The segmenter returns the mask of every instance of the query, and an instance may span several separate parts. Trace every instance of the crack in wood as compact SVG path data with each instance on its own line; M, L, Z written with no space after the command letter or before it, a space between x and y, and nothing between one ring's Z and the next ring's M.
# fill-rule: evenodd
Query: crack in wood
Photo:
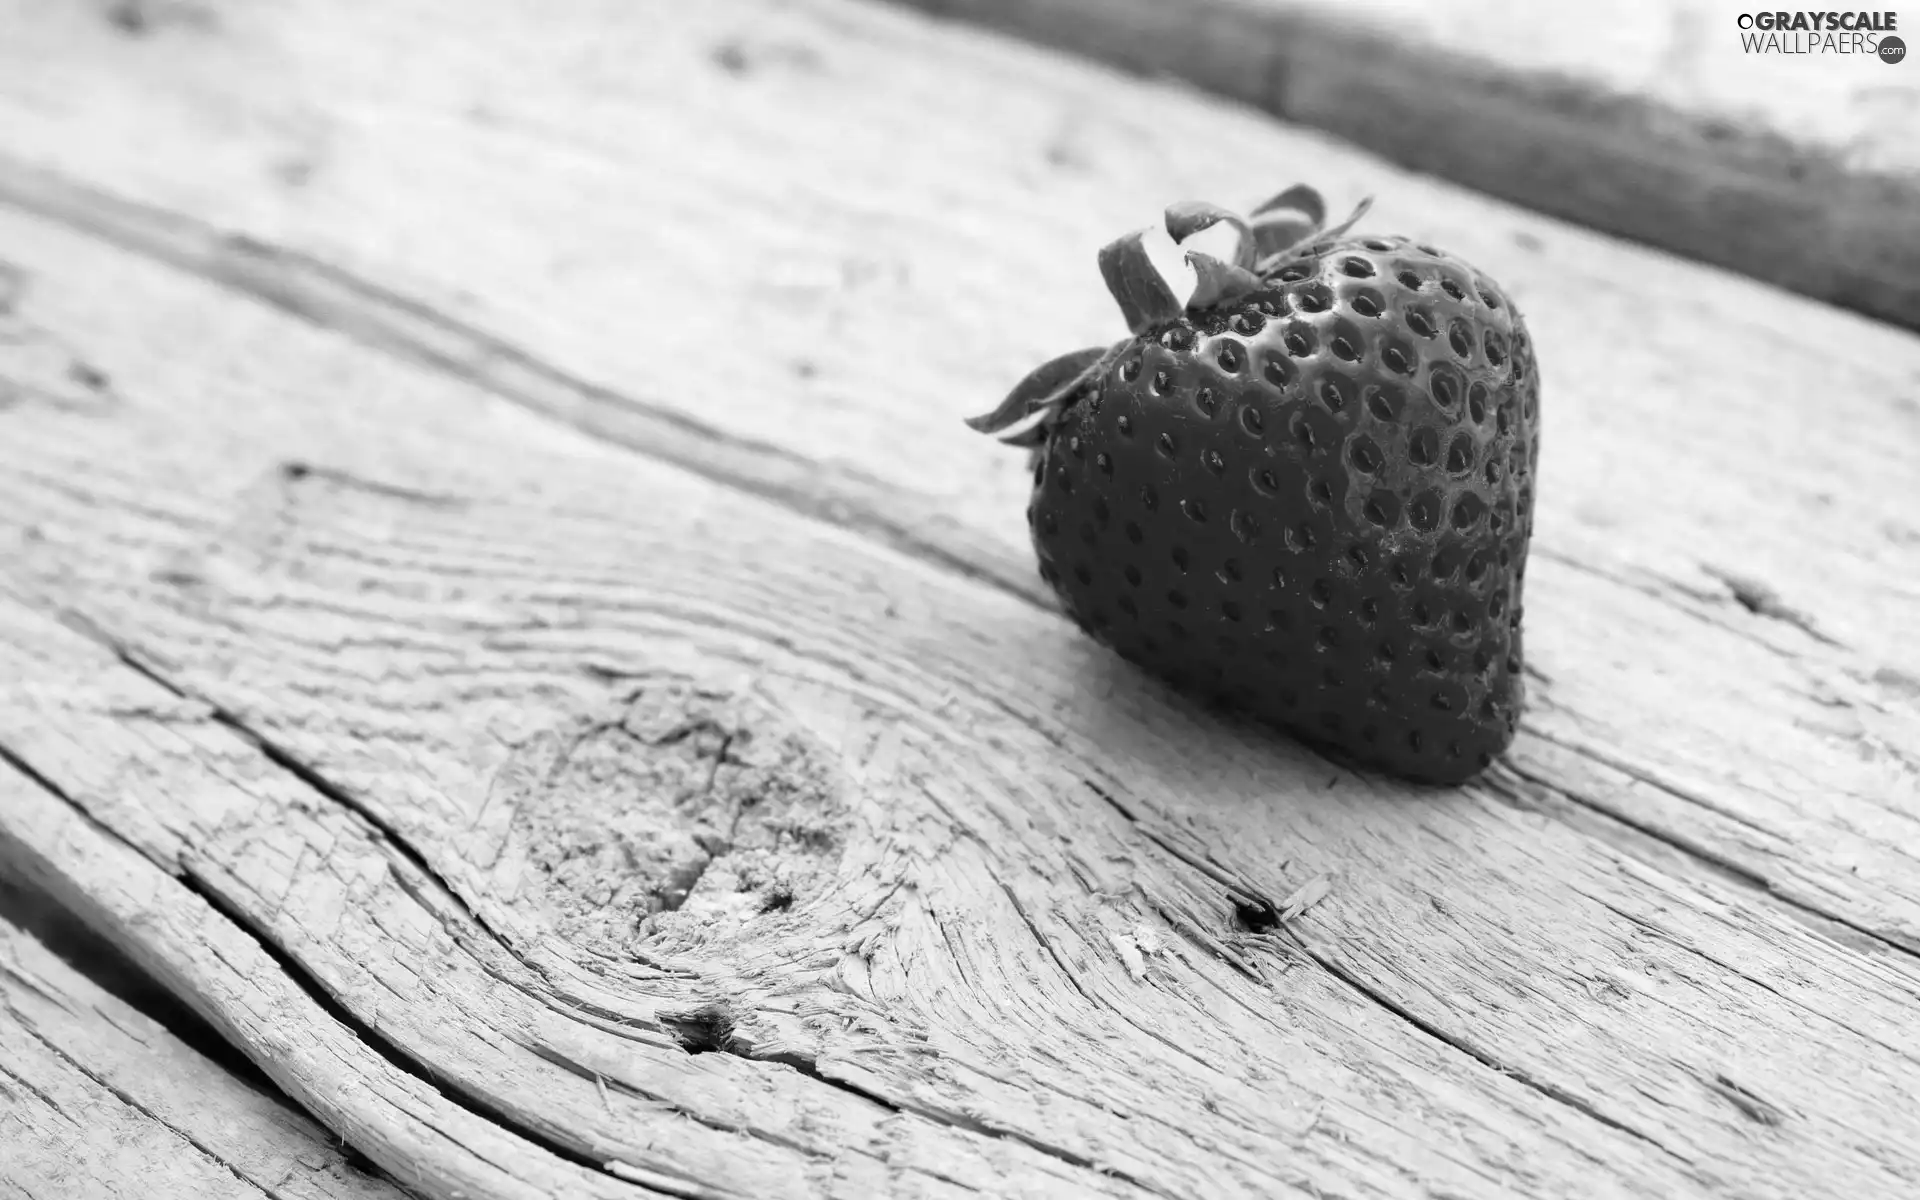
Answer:
M1688 587L1674 580L1650 573L1643 579L1636 579L1622 573L1605 569L1581 558L1536 542L1530 546L1529 555L1655 600L1675 612L1737 637L1780 658L1792 660L1799 657L1791 651L1774 644L1743 622L1726 620L1728 594ZM1847 650L1847 645L1813 628L1811 618L1789 609L1804 620L1804 624L1789 620L1784 621L1833 649ZM1702 567L1706 573L1728 585L1733 598L1739 600L1740 594L1725 577L1709 567ZM1768 615L1755 606L1742 601L1740 606L1757 615ZM1702 602L1705 608L1680 603L1679 597L1686 597ZM1526 664L1530 673L1533 663Z
M1727 587L1734 600L1749 613L1784 623L1798 629L1815 640L1831 647L1844 648L1844 644L1819 629L1810 615L1786 604L1771 587L1753 578L1712 565L1703 565L1702 569Z
M741 821L751 806L744 799L735 802L729 826L723 838L715 844L702 846L705 855L689 878L663 897L663 911L678 911L692 894L714 863L732 851L736 842ZM711 800L721 771L735 738L732 733L713 727L721 741L711 760L710 769L701 792L701 800ZM693 735L696 725L712 726L712 722L692 723L673 740L681 740Z
M46 1002L68 1013L73 1012L65 1000L43 980L30 973L16 960L9 957L0 959L0 975L14 986L31 993ZM0 911L0 932L4 932L5 927L10 924L36 941L42 941L42 936L32 929L16 921L11 913ZM103 991L108 990L104 985L100 985Z
M1351 990L1439 1042L1600 1123L1644 1141L1684 1163L1689 1161L1648 1135L1598 1110L1592 1103L1557 1086L1504 1063L1490 1053L1420 1017L1307 943L1298 931L1287 926L1286 933L1302 953ZM1255 932L1281 925L1278 909L1270 899L1257 895L1244 898L1227 893L1239 919ZM1153 837L1151 829L1141 826L1155 844L1224 883L1224 873L1210 865L1202 867L1164 838ZM1088 779L1082 782L1131 823L1140 825L1142 819L1105 789ZM1196 931L1162 906L1161 914L1191 939ZM1730 873L1764 887L1764 881L1733 867ZM1266 982L1248 966L1241 968L1258 982ZM1202 946L1217 951L1218 943L1203 938Z
M1777 1126L1785 1121L1787 1115L1780 1108L1722 1074L1717 1074L1707 1082L1711 1090L1727 1099L1743 1115L1759 1124L1767 1126Z
M1784 1003L1793 1005L1817 1019L1829 1021L1857 1037L1892 1055L1916 1061L1914 1054L1829 1013L1805 1004L1789 993L1724 958L1709 953L1643 915L1628 911L1615 902L1595 897L1590 897L1617 917L1652 937L1665 941L1683 952L1698 958L1721 970L1777 997Z
M438 1078L429 1063L423 1063L347 1009L312 972L299 963L242 909L232 903L189 865L155 862L181 886L246 935L278 966L286 979L310 998L323 1012L396 1069L434 1087L453 1104L565 1162L605 1175L606 1164L515 1119L483 1100ZM150 852L129 841L89 812L85 806L1 742L0 763L5 763L76 814L99 834L153 862ZM707 1192L661 1192L681 1200L710 1200Z
M9 923L47 947L71 969L166 1030L182 1044L258 1090L273 1091L272 1080L197 1014L129 957L122 948L100 934L55 899L27 881L0 875L0 926ZM0 956L0 976L64 1009L66 1001L41 980L23 973L18 963ZM118 1024L108 1012L100 1014L134 1041L144 1040L143 1035ZM5 855L0 853L0 865L8 865Z
M522 1044L528 1051L573 1075L591 1080L600 1092L615 1092L654 1104L690 1121L696 1121L709 1129L762 1141L813 1158L829 1158L825 1151L801 1141L731 1121L719 1121L687 1110L654 1092L645 1091L621 1079L609 1079L554 1047L529 1041ZM700 1054L693 1046L694 1042L683 1038L680 1042L688 1054ZM671 1028L675 1018L661 1018ZM716 1050L726 1050L726 1046L707 1046ZM739 1058L754 1058L749 1054L739 1054Z
M1585 1099L1501 1060L1470 1042L1416 1014L1322 952L1314 949L1297 931L1288 926L1287 932L1300 951L1350 990L1438 1042L1472 1058L1481 1065L1506 1076L1548 1098L1606 1126L1645 1142L1680 1162L1690 1165L1690 1161L1640 1130L1606 1114ZM1083 780L1087 787L1109 803L1130 822L1138 823L1139 818L1098 784ZM1278 910L1270 899L1256 896L1250 908L1256 917L1270 912L1274 923L1279 924ZM1262 985L1266 981L1249 965L1241 964L1241 969ZM1187 857L1159 838L1154 841L1187 862ZM1189 935L1189 921L1173 921L1176 928ZM1227 899L1238 906L1244 903L1230 893ZM1172 915L1162 906L1162 915L1172 921ZM1209 939L1212 948L1218 948L1217 940Z
M1559 748L1571 752L1641 783L1693 805L1773 841L1781 840L1779 834L1758 821L1730 809L1699 793L1661 779L1648 769L1629 762L1615 754L1589 746L1573 743L1528 723L1523 726L1527 733Z
M1180 846L1170 832L1162 829L1153 821L1140 815L1120 801L1112 791L1090 780L1082 779L1084 785L1125 819L1127 823L1172 857L1212 879L1226 889L1229 900L1235 905L1256 912L1278 913L1277 903L1257 885L1213 861L1202 852Z
M208 904L224 918L248 934L281 969L285 976L315 1001L319 1007L397 1069L435 1086L451 1101L475 1115L561 1159L592 1171L606 1172L606 1164L578 1148L511 1116L499 1107L438 1076L430 1062L420 1060L347 1009L311 971L301 964L244 910L230 902L220 891L189 868L178 873L179 883ZM708 1200L711 1194L701 1189L666 1192L680 1200ZM56 791L56 795L71 804L72 800Z
M519 1043L532 1054L573 1075L592 1081L603 1097L609 1093L621 1094L659 1106L681 1117L717 1131L747 1137L815 1158L827 1157L826 1153L795 1139L786 1138L748 1125L714 1120L671 1103L661 1096L619 1079L611 1079L570 1057L559 1049L530 1040ZM700 1181L680 1175L683 1185L696 1185ZM632 1170L633 1164L621 1164Z
M1074 1167L1100 1172L1167 1200L1176 1200L1176 1194L1139 1178L1096 1163L1093 1159L1037 1138L1025 1132L992 1124L961 1112L906 1100L895 1100L823 1072L816 1058L796 1053L759 1053L735 1036L732 1012L726 1003L713 1003L662 1019L676 1027L682 1046L690 1053L724 1053L755 1061L781 1063L824 1085L860 1097L895 1113L908 1113L983 1136L1020 1142L1033 1150Z
M125 666L182 700L207 706L211 720L239 736L277 766L370 826L387 848L403 857L408 865L426 879L455 907L460 917L504 945L512 945L502 932L491 927L397 829L351 793L327 780L314 769L230 711L176 683L141 658L136 650L87 620L79 623Z
M0 1063L0 1074L32 1096L61 1117L77 1127L81 1127L81 1122L66 1110L57 1099L32 1082L9 1069L4 1063ZM36 1032L27 1027L23 1019L9 1003L8 1010L18 1024L36 1037ZM13 1093L5 1084L0 1084L0 1093L14 1099Z
M1707 870L1714 877L1819 922L1838 926L1889 952L1920 958L1920 946L1889 932L1881 931L1815 905L1777 888L1766 876L1682 835L1634 818L1511 761L1504 765L1517 778L1601 818L1668 847ZM1522 811L1538 812L1543 810L1526 802L1512 786L1491 775L1480 782L1484 792ZM1631 778L1686 801L1690 797L1666 787L1655 776L1639 775ZM1552 742L1578 754L1580 748Z
M334 467L297 460L290 460L279 464L279 474L287 483L296 484L312 480L387 498L438 509L464 509L470 502L466 498L443 493L429 492L372 479Z
M1648 1145L1685 1166L1692 1167L1692 1161L1648 1134L1602 1111L1590 1101L1522 1069L1502 1062L1488 1051L1420 1016L1310 944L1295 931L1290 931L1299 950L1331 975L1365 999L1391 1013L1436 1041L1515 1081L1544 1097L1603 1125Z
M238 1181L275 1200L279 1200L284 1193L251 1177L192 1132L168 1120L160 1114L49 1039L22 1014L9 1003L7 1007L17 1026L64 1063L120 1102L155 1124L170 1131L212 1163L227 1171Z
M1014 912L1068 984L1090 1007L1098 1009L1111 1008L1095 998L1086 988L1062 956L1054 941L1041 929L1012 888L988 865L988 874L1006 897Z

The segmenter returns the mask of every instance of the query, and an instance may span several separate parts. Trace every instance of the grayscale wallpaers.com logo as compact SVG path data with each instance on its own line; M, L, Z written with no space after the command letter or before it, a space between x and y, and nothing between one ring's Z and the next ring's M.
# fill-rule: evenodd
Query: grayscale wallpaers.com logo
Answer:
M1740 14L1736 19L1745 54L1809 55L1814 54L1839 54L1873 56L1888 64L1904 61L1906 50L1904 42L1897 34L1897 12L1776 11Z

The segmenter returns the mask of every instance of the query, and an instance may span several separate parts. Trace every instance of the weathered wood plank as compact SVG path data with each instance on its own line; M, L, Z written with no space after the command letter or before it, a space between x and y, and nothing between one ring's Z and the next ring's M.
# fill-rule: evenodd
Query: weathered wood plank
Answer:
M1437 802L1343 775L1331 793L1299 751L1205 720L1079 643L1055 618L649 463L593 452L456 387L364 357L27 221L10 223L0 253L34 278L7 372L38 387L9 419L6 493L15 587L86 615L176 684L210 698L421 851L429 871L217 720L181 753L156 748L141 711L166 697L30 614L18 616L37 689L9 699L1 741L162 863L190 847L199 875L367 1027L449 1072L458 1095L492 1097L534 1080L518 1111L567 1147L706 1171L729 1142L651 1150L657 1112L554 1061L668 1092L697 1121L854 1148L851 1183L800 1172L792 1193L856 1194L891 1136L962 1187L1121 1192L1079 1158L1172 1190L1568 1191L1884 1192L1910 1183L1913 963L1867 937L1841 947L1685 859L1651 875L1613 815L1875 935L1914 945L1912 646L1879 636L1913 612L1912 440L1856 434L1911 425L1912 339L1415 182L1222 108L861 9L688 11L645 29L490 6L452 41L425 9L221 11L219 24L121 44L64 8L24 25L44 51L9 75L10 202L202 274L612 440L1035 598L1019 526L1021 469L954 423L1043 353L1111 333L1089 251L1177 192L1236 198L1269 186L1245 162L1289 161L1337 186L1380 188L1386 213L1519 283L1549 371L1549 443L1529 623L1545 699L1513 759L1517 773ZM538 777L624 693L583 670L645 670L752 662L771 705L850 763L863 822L794 930L718 954L702 923L779 896L710 886L641 945L693 977L595 979L611 943L594 912L633 913L644 896L577 898L598 868L543 884L542 834L494 858L500 828L633 757L586 738L583 772L529 798L498 756ZM1235 931L1226 885L1274 898L1328 869L1338 887L1299 928L1305 959ZM797 1160L751 1134L710 1186L738 1189ZM553 1015L587 990L654 1045ZM107 369L119 407L71 376L66 352ZM684 1015L719 995L740 1015L732 1036ZM1275 984L1265 992L1201 949L1212 938ZM124 205L32 166L44 162L136 198ZM952 1129L961 1122L1039 1139L1050 1153ZM903 1122L827 1079L918 1110ZM676 780L713 756L645 767ZM122 800L121 772L165 782ZM1780 347L1843 345L1838 363Z
M110 379L112 391L16 405L0 455L0 508L18 551L4 578L39 612L67 610L116 650L88 643L15 602L0 649L19 687L0 709L0 743L77 806L241 914L363 1025L490 1104L515 1080L515 1116L573 1149L647 1139L648 1113L597 1129L579 1074L533 1070L558 1059L639 1088L676 1087L674 1071L711 1076L676 1105L706 1117L730 1102L756 1119L848 1097L839 1080L924 1118L936 1150L967 1143L960 1125L1034 1140L1034 1157L1002 1162L1007 1180L1127 1191L1074 1161L1110 1169L1162 1194L1260 1194L1290 1186L1387 1194L1826 1194L1903 1188L1914 1175L1914 967L1908 957L1838 944L1735 891L1684 882L1480 790L1425 794L1331 770L1286 742L1204 716L1114 663L1037 606L691 475L584 441L443 376L409 368L38 222L4 219L0 251L32 279L19 316L56 355L52 378ZM813 784L819 822L789 829L768 873L710 849L682 908L651 917L624 883L681 878L647 855L672 831L697 841L700 814L591 838L558 811L576 795L589 833L620 820L632 796L734 765L723 750L675 764L661 712L630 707L682 672L721 679L755 698L711 727L772 742L783 779L796 755L847 781ZM1236 932L1231 894L1274 899L1327 870L1339 883L1287 941ZM35 822L79 819L44 791L7 799L50 869L75 871ZM461 1027L507 1057L456 1057ZM584 997L622 1032L576 1020ZM688 1018L724 1000L727 1022Z
M1884 64L1870 52L1880 35L1862 36L1857 54L1747 54L1736 18L1755 9L1736 0L1602 0L1574 7L1501 0L897 0L915 8L981 23L1131 69L1165 74L1344 138L1392 161L1534 209L1725 267L1910 328L1920 326L1920 120L1920 89L1910 62Z
M28 884L17 869L0 864L0 919L47 948L82 973L89 982L154 1021L185 1046L261 1088L271 1085L173 994L152 979L109 942L45 894Z
M1046 601L1018 522L1026 476L1018 457L955 435L955 422L1048 353L1109 338L1117 327L1090 265L1095 246L1177 194L1252 197L1271 185L1270 162L1344 192L1380 191L1379 220L1453 247L1503 280L1528 308L1549 390L1528 646L1546 679L1513 762L1577 800L1870 934L1920 949L1920 869L1911 852L1920 729L1920 645L1883 635L1920 615L1920 526L1913 514L1920 348L1906 335L1434 186L1236 110L888 12L855 7L724 5L654 19L644 7L563 22L502 2L456 43L440 35L433 6L375 5L342 27L341 6L224 13L218 26L130 41L75 9L24 22L11 147L127 195L200 214L211 228L72 189L17 162L0 183L14 202L184 264L379 346L458 370L517 402ZM695 280L711 301L674 302Z
M351 1165L328 1132L184 1045L166 1029L85 978L26 933L0 920L0 1148L0 1190L51 1200L61 1197L148 1197L156 1200L283 1197L289 1200L402 1200L398 1188Z
M552 930L519 924L483 881L472 889L490 919L482 923L428 870L354 808L333 806L242 734L218 725L206 703L179 698L54 621L0 601L4 664L0 754L79 800L128 844L309 967L317 985L372 1029L372 1045L398 1044L427 1080L456 1082L484 1112L507 1114L516 1131L677 1195L754 1197L778 1195L1077 1195L1134 1194L1015 1141L999 1141L959 1114L938 1121L815 1082L778 1063L720 1054L691 1058L664 1011L696 1009L731 989L653 999L580 974L569 953L599 961L601 943L542 950ZM73 817L15 776L0 809L26 823L11 829L82 899L113 883L66 859L52 831ZM215 1022L239 1030L257 1054L284 1055L277 1042L258 1042L255 1022L288 1020L195 962L168 961L175 986L216 1006ZM392 750L376 752L373 770L431 808L438 788L461 783L434 775L395 779ZM339 1097L345 1129L395 1117L381 1094ZM339 1080L298 1059L279 1064L297 1095L342 1087ZM107 927L147 956L165 955L136 918L115 910ZM513 1186L546 1187L537 1152L523 1177L513 1156L495 1154ZM457 1193L450 1169L433 1158L417 1167L429 1193ZM492 827L443 830L438 836L482 853L491 848ZM37 544L51 528L34 521L8 528ZM513 929L519 960L491 930ZM158 794L120 794L129 778ZM194 897L169 895L171 906L196 907ZM472 784L473 769L455 764L455 774Z
M318 1119L412 1190L430 1196L546 1197L559 1193L630 1200L661 1194L567 1162L508 1134L449 1100L431 1082L398 1069L332 1017L318 1002L285 976L260 944L158 868L153 860L21 771L11 758L0 763L0 807L12 858L172 989L193 1002L226 1036L245 1048L278 1084ZM97 1125L75 1139L75 1154L97 1164L110 1143ZM140 770L141 763L120 761L121 783Z

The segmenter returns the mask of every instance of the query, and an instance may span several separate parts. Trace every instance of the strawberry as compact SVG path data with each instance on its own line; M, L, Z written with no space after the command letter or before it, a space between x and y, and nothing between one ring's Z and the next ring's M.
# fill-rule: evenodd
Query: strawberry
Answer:
M1027 514L1042 574L1084 631L1170 682L1227 702L1350 760L1423 782L1464 782L1510 745L1523 705L1521 602L1537 449L1538 377L1522 316L1495 283L1460 259L1406 238L1349 234L1367 206L1331 230L1316 192L1296 186L1244 217L1195 201L1166 210L1166 232L1186 250L1198 284L1183 304L1147 256L1144 229L1102 250L1100 269L1132 332L1123 342L1068 354L1039 367L972 427L1034 450L1034 486ZM1227 256L1204 254L1191 239L1205 229L1233 235Z

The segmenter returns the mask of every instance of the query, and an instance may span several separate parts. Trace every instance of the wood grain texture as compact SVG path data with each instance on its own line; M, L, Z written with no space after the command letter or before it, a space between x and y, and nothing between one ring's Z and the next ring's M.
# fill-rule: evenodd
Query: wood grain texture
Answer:
M78 897L115 885L47 830L102 827L242 921L384 1058L439 1076L459 1104L577 1164L616 1156L661 1186L726 1194L920 1193L1538 1195L1895 1193L1911 1184L1915 874L1901 838L1914 813L1912 647L1878 635L1912 616L1913 338L1416 181L1223 107L872 9L730 7L629 28L490 5L453 41L422 10L286 6L128 43L64 10L21 26L45 47L7 137L1 244L16 283L0 476L9 595L0 742L43 785L0 813ZM1286 743L1200 714L1074 637L1029 579L1018 463L956 424L1043 354L1110 333L1090 250L1175 194L1259 193L1248 158L1380 193L1387 217L1492 269L1526 304L1548 375L1548 438L1528 624L1544 697L1508 766L1482 787L1433 795L1335 771ZM97 915L266 1060L254 998L120 908ZM280 1082L356 1139L385 1137L375 1102L296 1057ZM1235 923L1331 872L1330 894L1278 938ZM326 127L326 160L280 171L287 112ZM752 817L755 771L814 783ZM652 795L678 796L673 813L594 830Z
M1920 90L1911 61L1887 66L1870 54L1779 56L1745 54L1735 18L1754 7L1735 0L1604 0L1575 7L1492 0L898 0L917 9L979 23L1143 73L1164 74L1343 138L1408 169L1424 171L1521 205L1736 271L1910 328L1920 326L1920 118Z
M185 1046L161 1026L102 989L15 926L0 922L0 1148L0 1194L34 1197L146 1197L170 1200L283 1197L287 1200L402 1200L402 1191L350 1164L340 1145L322 1128Z
M267 949L127 842L118 839L10 759L0 766L0 809L6 812L8 855L190 1001L316 1119L419 1195L545 1197L557 1194L625 1200L668 1194L624 1183L612 1170L584 1168L514 1136L447 1098L428 1077L403 1071L339 1022L317 997L281 972ZM74 1153L97 1160L111 1152L107 1129L94 1125L75 1138Z

